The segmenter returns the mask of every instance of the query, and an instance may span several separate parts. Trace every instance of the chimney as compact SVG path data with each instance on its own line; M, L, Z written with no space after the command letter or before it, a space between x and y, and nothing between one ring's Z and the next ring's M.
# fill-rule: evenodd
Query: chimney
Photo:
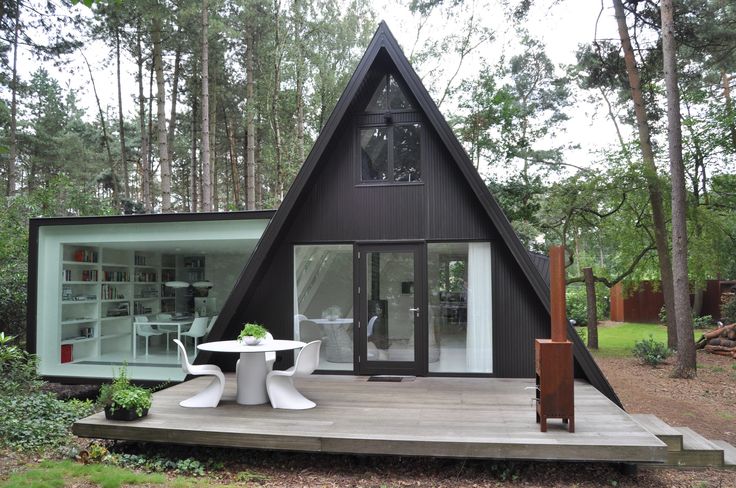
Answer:
M555 246L550 248L550 269L551 311L551 340L554 342L565 342L567 337L566 297L565 294L566 281L565 274L565 248L562 246Z

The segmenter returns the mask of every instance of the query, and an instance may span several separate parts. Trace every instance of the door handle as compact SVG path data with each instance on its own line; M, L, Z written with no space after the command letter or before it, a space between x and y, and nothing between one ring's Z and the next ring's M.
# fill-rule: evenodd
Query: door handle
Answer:
M416 307L418 308L410 308L409 311L411 311L415 313L417 315L419 314L420 310L420 308Z

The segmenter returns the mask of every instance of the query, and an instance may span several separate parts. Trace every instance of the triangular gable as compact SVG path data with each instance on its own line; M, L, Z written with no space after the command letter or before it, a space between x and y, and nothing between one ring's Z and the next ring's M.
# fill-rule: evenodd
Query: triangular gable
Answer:
M288 218L308 185L309 180L350 108L372 66L382 49L387 53L407 87L444 145L479 202L491 220L543 306L549 314L549 288L533 263L502 210L475 169L465 151L406 58L386 23L382 21L346 87L282 203L272 219L222 309L211 335L214 340L220 339L237 312L239 304L250 295L259 275L271 256L275 246L284 231ZM571 326L567 334L575 344L575 359L589 381L616 404L622 405L583 343ZM209 354L202 354L197 358L199 362L208 360Z

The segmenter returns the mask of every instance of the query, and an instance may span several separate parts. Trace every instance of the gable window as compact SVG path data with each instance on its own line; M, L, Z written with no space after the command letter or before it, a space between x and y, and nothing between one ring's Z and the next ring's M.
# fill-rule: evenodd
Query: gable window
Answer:
M381 114L381 119L371 120L370 127L360 127L359 132L360 156L360 181L364 183L416 182L421 182L421 127L413 105L392 75L387 75L381 81L372 96L365 109L365 114ZM400 113L400 117L393 116Z

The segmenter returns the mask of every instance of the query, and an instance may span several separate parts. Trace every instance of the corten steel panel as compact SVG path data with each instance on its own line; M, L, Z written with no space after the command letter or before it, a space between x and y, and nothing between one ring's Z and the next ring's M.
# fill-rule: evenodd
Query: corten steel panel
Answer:
M563 342L566 338L567 313L566 312L566 298L565 261L564 257L565 253L564 247L560 246L554 246L550 248L550 268L551 324L552 329L551 336L552 340L556 342Z
M616 305L621 308L621 314L617 315L620 321L631 322L656 323L659 322L659 314L661 309L664 304L664 300L661 288L655 290L655 286L654 282L648 281L642 281L637 288L627 293L625 287L620 288L622 291L617 298L623 305Z
M549 315L536 297L527 280L519 280L520 271L504 245L492 246L493 258L493 295L494 375L502 377L525 377L530 378L534 376L534 341L538 338L549 338L550 333L549 322Z
M624 322L624 307L623 284L619 282L610 289L610 320L617 322Z

